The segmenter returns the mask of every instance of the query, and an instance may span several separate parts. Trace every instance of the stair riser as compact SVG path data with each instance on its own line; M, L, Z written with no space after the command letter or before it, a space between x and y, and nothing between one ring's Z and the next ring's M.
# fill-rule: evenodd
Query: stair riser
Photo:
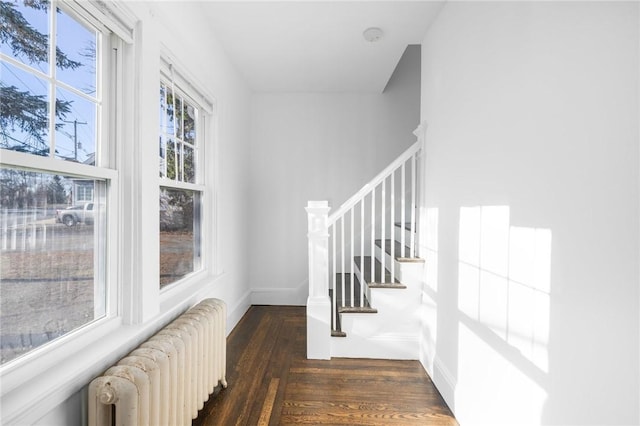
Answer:
M353 267L355 271L356 276L360 283L363 283L363 291L367 300L371 301L371 290L365 281L363 276L359 268L354 263Z
M400 242L402 237L403 232L404 234L405 242L405 246L410 247L411 239L410 240L411 235L411 231L407 230L403 227L395 226L394 229L394 237L396 241Z
M376 246L375 258L376 257L381 263L384 255L384 264L386 269L390 271L391 271L391 265L392 259L391 255L383 251L381 247ZM397 266L397 262L396 264L395 269L396 279L397 277L398 271ZM395 253L394 253L398 258L399 254Z
M371 295L378 310L377 314L341 314L342 330L346 333L346 337L331 337L331 357L393 358L398 359L414 359L418 356L420 324L419 317L421 286L413 286L402 290L395 289L375 288L370 290Z

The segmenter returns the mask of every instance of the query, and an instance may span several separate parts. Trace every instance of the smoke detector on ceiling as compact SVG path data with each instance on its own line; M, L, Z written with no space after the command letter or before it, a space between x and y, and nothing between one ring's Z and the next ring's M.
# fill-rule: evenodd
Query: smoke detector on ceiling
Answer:
M371 27L366 29L363 33L363 36L367 42L375 42L379 41L382 37L383 33L381 29L376 27Z

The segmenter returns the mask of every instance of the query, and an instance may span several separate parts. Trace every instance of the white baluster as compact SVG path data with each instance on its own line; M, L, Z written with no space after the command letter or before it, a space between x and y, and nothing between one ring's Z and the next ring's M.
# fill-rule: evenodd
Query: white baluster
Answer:
M401 257L405 257L407 256L405 244L405 235L404 228L406 220L406 207L405 203L406 195L405 179L406 171L405 166L406 162L403 162L401 169L401 209L400 226L401 234L400 232L401 246Z
M354 268L353 263L355 258L354 253L354 227L355 229L354 220L354 211L353 207L350 211L350 254L351 252L350 259L351 270L350 275L350 307L354 307L354 282L355 284L354 275Z
M385 229L386 221L386 177L382 182L381 205L382 214L381 215L381 243L383 254L381 257L381 283L385 283L385 263L384 248L386 237L386 227ZM374 257L371 261L375 262Z
M416 203L416 155L414 154L411 158L412 165L411 170L412 174L411 179L411 209L410 232L410 256L411 258L415 257L415 238Z
M361 202L361 214L360 223L361 221L360 234L361 238L360 245L360 269L361 277L363 277L364 265L364 257L365 225L364 227L365 219L365 199L363 198ZM364 307L364 300L363 289L364 287L363 282L360 282L360 307Z
M376 231L375 208L375 198L376 188L375 186L371 192L371 256L370 269L371 274L370 276L373 283L374 271L374 260L373 262L375 251L375 237ZM363 265L363 271L364 269L364 263Z
M333 303L332 316L333 321L332 323L334 327L337 327L337 296L338 298L337 289L337 283L336 244L336 239L337 235L336 226L335 222L331 225L332 247L332 255L333 275L332 273L333 290L332 305Z
M344 226L345 228L344 222L345 220L344 215L341 219L341 260L342 264L341 281L341 307L345 307L345 299L346 301L345 292L346 277L345 260L345 231Z
M391 192L390 205L391 209L390 220L390 257L391 283L395 283L395 240L394 236L395 216L396 205L395 204L395 170L391 175ZM386 239L384 243L386 247ZM386 257L385 253L382 254Z

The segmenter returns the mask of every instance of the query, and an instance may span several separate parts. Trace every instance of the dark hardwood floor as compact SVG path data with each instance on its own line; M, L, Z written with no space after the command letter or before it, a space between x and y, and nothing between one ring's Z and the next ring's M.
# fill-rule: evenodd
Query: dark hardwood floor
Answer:
M306 360L306 320L304 307L276 306L252 306L229 336L227 348L227 388L217 391L206 404L193 424L198 426L211 425L280 425L297 424L326 425L457 425L456 420L418 361L401 361L335 358L329 361Z

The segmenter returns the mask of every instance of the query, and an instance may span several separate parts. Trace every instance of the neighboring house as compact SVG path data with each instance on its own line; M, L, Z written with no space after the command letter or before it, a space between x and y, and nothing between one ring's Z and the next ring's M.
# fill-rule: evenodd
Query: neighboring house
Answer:
M72 205L83 205L90 202L93 202L94 194L94 180L72 179Z
M306 201L327 199L334 210L416 139L411 133L422 122L426 145L421 160L423 193L418 208L430 233L423 244L429 283L421 294L421 360L461 424L640 424L640 124L640 4L633 2L426 2L284 2L75 2L59 5L99 29L121 62L113 64L109 103L81 93L97 110L113 112L105 124L113 132L109 154L97 156L102 163L60 165L45 158L32 165L15 153L2 153L3 164L72 175L74 205L94 198L93 180L101 182L110 204L104 229L107 287L95 290L105 303L94 308L105 315L20 363L0 371L2 424L83 425L88 383L141 341L200 299L214 296L227 302L229 332L252 304L305 304L308 294ZM159 195L168 187L196 218L198 236L183 243L198 254L182 280L160 289L160 253L167 243L158 232L169 208ZM537 323L515 324L513 312L520 308L544 312ZM379 25L389 38L375 44L361 40L362 30ZM269 45L271 32L263 30L272 17L287 35ZM512 330L520 327L537 334L535 348ZM187 123L192 115L201 120L191 126L204 143L197 145ZM180 105L197 105L199 114L179 114ZM527 283L531 275L546 285L543 289ZM522 265L546 265L540 275ZM502 246L481 234L499 235ZM395 34L407 31L401 45ZM173 115L183 120L174 130ZM176 175L166 172L170 160ZM380 54L384 61L366 62ZM245 56L255 44L259 52Z

